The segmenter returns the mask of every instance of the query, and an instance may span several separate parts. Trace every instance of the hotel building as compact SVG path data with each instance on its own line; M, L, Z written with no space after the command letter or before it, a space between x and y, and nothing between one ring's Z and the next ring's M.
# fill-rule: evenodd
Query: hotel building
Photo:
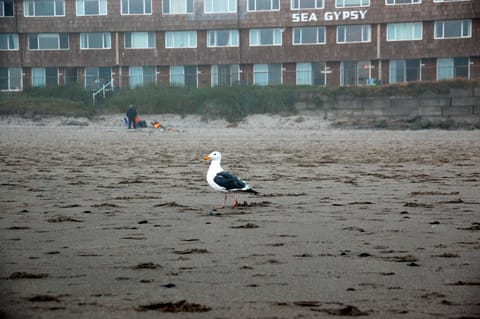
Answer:
M128 88L154 83L159 86L172 85L207 87L242 84L247 85L313 85L336 86L367 85L377 83L399 83L423 80L437 80L457 78L480 79L480 0L15 0L0 0L0 91L19 91L31 86L64 85L75 81L93 89L103 85Z

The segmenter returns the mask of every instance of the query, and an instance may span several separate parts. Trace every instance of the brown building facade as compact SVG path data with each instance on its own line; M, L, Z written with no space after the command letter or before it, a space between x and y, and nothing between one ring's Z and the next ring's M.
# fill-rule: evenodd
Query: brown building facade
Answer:
M334 86L363 85L458 78L480 79L480 1L476 0L18 0L0 0L0 90L15 91L31 86L62 85L72 82L78 82L94 89L106 84L116 87L134 87L148 84L204 87L241 84L254 85L321 85Z

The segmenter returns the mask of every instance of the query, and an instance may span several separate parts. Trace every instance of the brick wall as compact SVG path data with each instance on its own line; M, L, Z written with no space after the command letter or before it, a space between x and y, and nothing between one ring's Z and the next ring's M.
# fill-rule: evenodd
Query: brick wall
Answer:
M0 18L0 33L19 33L20 51L0 51L0 66L17 67L42 67L57 66L62 67L155 65L161 68L171 65L194 65L229 64L282 63L287 71L284 77L284 84L295 84L293 62L327 62L333 73L327 74L327 84L334 86L339 85L340 61L363 60L373 61L372 77L388 80L388 59L423 59L422 80L436 80L436 57L471 57L471 78L480 78L480 0L444 3L435 3L431 0L423 0L420 5L408 5L386 6L384 0L372 0L370 7L337 9L334 1L326 0L324 10L290 10L290 0L281 0L281 10L273 12L247 12L247 0L238 0L239 12L229 14L203 14L203 1L196 0L194 15L162 15L162 0L152 0L152 14L139 16L121 15L120 0L108 1L108 15L77 17L74 0L65 1L65 17L23 17L23 0L15 1L15 17ZM472 38L462 39L434 40L434 20L472 18ZM69 50L41 51L28 51L28 34L35 32L69 32ZM423 21L423 41L386 42L386 25L390 22L403 22L407 21ZM370 24L372 33L370 43L336 44L337 24ZM326 26L327 44L295 46L291 43L293 27L321 25ZM206 48L207 29L240 29L240 48ZM249 47L249 28L282 27L282 46ZM197 30L197 49L165 49L165 32L170 30ZM112 48L107 50L79 50L79 32L96 32L100 31L112 32ZM155 31L156 49L124 49L124 31ZM325 21L325 12L367 10L365 20ZM292 14L300 13L315 14L318 21L293 22ZM253 67L249 65L244 75L246 82L253 83ZM382 60L382 67L380 71L378 59ZM198 83L208 83L203 80Z

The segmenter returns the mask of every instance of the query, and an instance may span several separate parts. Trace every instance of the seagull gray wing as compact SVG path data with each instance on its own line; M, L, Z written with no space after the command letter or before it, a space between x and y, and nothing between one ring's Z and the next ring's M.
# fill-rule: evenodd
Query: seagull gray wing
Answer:
M247 184L241 179L230 173L226 171L222 171L217 174L214 179L214 182L218 185L225 188L225 189L229 191L234 190L241 190L247 186Z

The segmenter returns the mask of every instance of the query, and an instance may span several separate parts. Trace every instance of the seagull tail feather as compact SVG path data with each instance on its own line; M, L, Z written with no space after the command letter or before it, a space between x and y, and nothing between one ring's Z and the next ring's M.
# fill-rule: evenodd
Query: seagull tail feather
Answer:
M260 193L255 190L251 188L248 189L244 191L250 193L252 193L256 195L257 195Z

